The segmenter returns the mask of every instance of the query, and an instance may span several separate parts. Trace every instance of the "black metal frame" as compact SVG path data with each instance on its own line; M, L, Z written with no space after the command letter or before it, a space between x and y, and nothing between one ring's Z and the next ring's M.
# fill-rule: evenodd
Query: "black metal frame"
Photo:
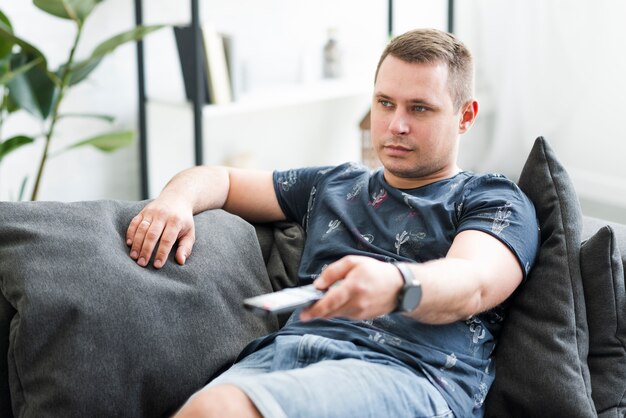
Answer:
M194 77L195 83L193 104L194 126L195 163L195 165L203 165L203 135L202 108L205 102L205 83L208 81L204 79L203 64L201 59L204 55L202 51L203 47L199 19L199 7L198 0L191 0L191 17L192 28L195 35L194 39L195 43L193 46L195 51L194 58Z
M195 165L203 165L203 140L202 108L205 101L205 93L203 73L202 50L202 42L199 19L199 0L191 0L191 25L195 34L193 48L195 52L194 56L193 89L194 95L193 100ZM138 96L139 142L141 186L141 198L146 200L149 196L149 162L147 156L148 152L146 102L145 63L143 41L137 41ZM142 0L135 0L135 25L143 25L143 13Z
M149 194L148 171L147 144L146 106L145 79L145 69L143 41L137 41L137 67L138 73L137 77L138 89L138 111L139 149L141 188L141 198L146 199ZM137 26L143 25L143 12L141 0L135 0L135 22Z
M450 33L454 33L454 0L448 0L448 5L447 26L447 31Z
M447 30L450 34L454 32L454 6L455 0L448 0L447 17ZM393 36L393 0L388 0L388 19L387 24L388 36L391 37Z
M195 50L194 59L194 90L193 105L195 164L199 165L203 164L203 135L202 108L205 102L205 81L203 76L202 47L202 42L199 19L199 0L191 0L191 25L195 33L193 49ZM141 187L141 197L146 200L149 196L149 178L148 174L149 162L147 157L148 151L146 111L145 66L143 41L137 41L138 96L139 140ZM136 25L143 25L143 8L142 0L135 0L135 19ZM448 32L454 32L454 0L448 0ZM388 0L388 35L393 36L393 0Z

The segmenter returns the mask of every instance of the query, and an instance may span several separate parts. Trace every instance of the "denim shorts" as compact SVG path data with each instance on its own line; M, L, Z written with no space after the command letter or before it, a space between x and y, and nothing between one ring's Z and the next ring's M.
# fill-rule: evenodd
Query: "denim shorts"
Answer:
M334 340L314 335L298 336L278 336L272 344L246 357L210 383L207 388L222 384L232 384L244 391L264 417L273 418L372 417L454 417L445 400L427 378L404 366L392 357L359 347L350 342Z

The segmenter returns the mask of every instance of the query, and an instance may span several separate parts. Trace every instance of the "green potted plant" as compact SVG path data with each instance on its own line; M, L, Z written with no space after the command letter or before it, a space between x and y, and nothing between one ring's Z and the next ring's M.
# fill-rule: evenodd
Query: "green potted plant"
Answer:
M20 148L44 140L43 149L34 171L35 178L30 199L37 200L43 173L49 157L57 126L64 118L71 117L99 118L112 123L114 118L106 115L82 114L63 114L62 109L62 102L69 90L86 79L105 57L122 44L138 40L163 26L138 26L101 42L86 58L78 59L76 53L87 18L102 0L32 0L35 6L46 13L72 22L77 29L65 62L53 70L48 67L48 61L41 50L16 35L8 17L0 9L0 163L9 154ZM109 152L131 144L136 134L131 130L114 130L79 140L68 147L55 151L55 155L77 147L92 146L102 151ZM42 131L36 135L22 134L4 138L2 128L5 121L17 111L26 111L41 121ZM22 200L27 182L26 177L22 182L17 200Z

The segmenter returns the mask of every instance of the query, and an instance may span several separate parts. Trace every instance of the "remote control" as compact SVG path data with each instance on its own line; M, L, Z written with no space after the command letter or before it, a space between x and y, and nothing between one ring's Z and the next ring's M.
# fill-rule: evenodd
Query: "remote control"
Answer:
M300 308L306 307L311 305L324 296L325 292L316 289L313 284L304 286L284 289L276 292L261 295L245 299L243 303L245 308L260 315L288 313Z

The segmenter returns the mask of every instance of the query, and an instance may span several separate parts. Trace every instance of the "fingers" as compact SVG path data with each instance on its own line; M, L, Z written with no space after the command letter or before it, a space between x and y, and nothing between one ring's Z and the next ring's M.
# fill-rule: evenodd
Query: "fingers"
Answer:
M195 241L195 233L190 233L180 238L178 248L175 257L176 261L181 265L185 264L186 260L191 254L192 248Z
M177 227L167 223L160 237L159 244L153 264L156 269L161 268L165 263L169 254L177 239L179 231L178 231ZM144 241L144 248L148 243L148 249L152 252L150 248L152 244L151 240L152 238L149 233ZM154 244L156 246L156 240Z
M329 265L315 282L317 289L329 289L324 297L316 303L301 313L300 318L305 321L314 318L347 317L358 320L374 318L391 312L395 306L399 283L397 283L399 273L395 267L391 264L368 257L358 256L347 256ZM337 286L333 285L342 280Z
M167 211L148 205L136 216L130 222L126 235L126 242L130 247L130 257L136 261L139 266L146 267L154 252L154 268L161 268L167 261L168 256L178 240L179 243L175 258L179 264L183 265L191 253L195 240L195 231L193 223L193 215L185 216L179 216L177 211Z
M133 243L134 238L136 234L139 225L143 220L143 215L141 212L133 218L130 223L126 233L126 244L130 247Z
M140 266L145 267L148 263L164 228L163 222L158 220L151 221L147 216L138 223L136 228L134 237L132 241L130 254L131 258L135 259Z
M358 317L363 310L365 302L362 297L364 287L352 272L359 261L358 257L347 256L329 265L315 281L315 286L319 289L329 289L326 294L321 300L302 312L300 319L307 320L315 317L326 318L340 316ZM337 283L338 285L332 286Z
M334 316L352 316L353 310L349 309L349 303L352 296L347 288L347 286L341 285L331 289L324 295L324 297L310 307L302 311L299 318L304 321L316 318L328 318Z
M140 251L146 234L147 230L151 223L148 219L144 219L144 215L143 211L136 216L132 219L127 231L126 240L127 245L131 246L130 252L131 259L138 260Z
M336 282L345 278L354 266L354 257L347 256L327 266L320 275L314 282L316 288L323 290L327 289Z
M308 320L318 317L329 317L338 312L350 301L350 294L345 286L340 290L341 285L329 290L322 299L310 307L302 311L299 319ZM334 283L345 278L349 271L352 264L349 257L345 257L329 265L328 265L314 282L315 287L320 290L325 290L330 288Z

